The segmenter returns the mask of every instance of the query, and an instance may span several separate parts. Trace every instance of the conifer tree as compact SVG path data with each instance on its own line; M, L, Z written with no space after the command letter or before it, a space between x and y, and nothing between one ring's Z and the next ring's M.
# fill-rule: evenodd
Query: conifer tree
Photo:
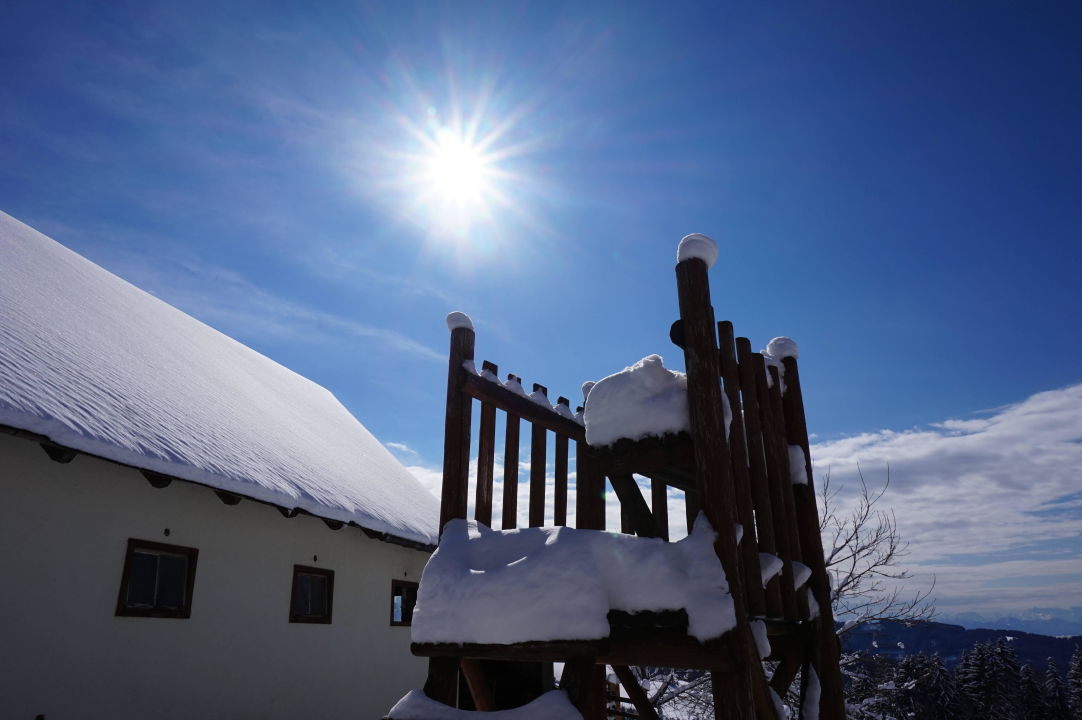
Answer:
M1021 667L1019 674L1019 698L1020 710L1019 719L1024 720L1045 720L1045 698L1043 688L1043 684L1039 682L1036 674L1030 665L1026 664Z
M1071 659L1067 679L1067 687L1070 711L1072 720L1082 720L1082 649L1076 647Z
M1067 688L1053 659L1048 658L1045 676L1045 698L1046 720L1070 720L1070 710L1068 704Z

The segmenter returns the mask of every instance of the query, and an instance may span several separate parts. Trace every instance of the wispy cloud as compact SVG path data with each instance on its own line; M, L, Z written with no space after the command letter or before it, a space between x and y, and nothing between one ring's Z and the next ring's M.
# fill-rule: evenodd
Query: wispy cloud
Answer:
M818 484L829 474L833 486L845 485L852 492L859 484L858 469L873 483L884 481L889 467L891 486L883 501L895 511L900 532L911 544L907 563L924 582L935 574L940 609L1005 610L1041 605L1067 605L1082 594L1082 512L1078 493L1082 482L1082 384L1033 395L1017 404L995 409L985 417L944 420L929 427L900 431L884 430L817 444L811 449Z

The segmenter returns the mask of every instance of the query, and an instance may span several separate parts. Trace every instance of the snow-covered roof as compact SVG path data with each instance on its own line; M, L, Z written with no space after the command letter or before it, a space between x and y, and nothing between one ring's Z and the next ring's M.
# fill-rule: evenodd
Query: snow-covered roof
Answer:
M436 544L439 503L329 391L115 276L31 228L0 211L0 424L45 436L65 447L333 520L356 523L369 530L420 543Z

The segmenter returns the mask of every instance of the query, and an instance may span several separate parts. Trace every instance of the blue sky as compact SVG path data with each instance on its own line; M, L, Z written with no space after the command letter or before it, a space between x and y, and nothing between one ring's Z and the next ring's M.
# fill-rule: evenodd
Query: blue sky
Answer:
M6 6L0 45L0 208L146 289L331 389L370 429L420 472L440 464L447 310L464 309L478 325L478 356L578 401L578 387L657 351L678 369L683 360L666 339L676 308L672 269L677 240L689 231L711 234L723 255L711 273L716 311L759 347L778 334L800 341L809 419L823 457L843 480L858 460L873 478L892 464L892 494L904 533L911 503L915 564L928 572L985 567L972 589L1010 569L966 556L972 537L953 537L949 558L922 539L967 507L985 530L1009 508L1050 529L1033 552L1066 555L1060 566L1010 571L1044 578L1013 605L1067 605L1082 593L1082 508L1077 496L1081 418L1076 401L1082 346L1079 324L1082 211L1082 17L1077 6L935 3L765 6L541 3L102 4L19 2ZM435 137L464 126L484 148L490 187L477 205L452 213L423 179ZM958 462L950 437L1000 438ZM1052 413L1054 426L1014 422L1017 407ZM966 495L934 495L971 471L979 475ZM1021 547L1022 537L1003 531L1004 549ZM961 587L942 598L973 606ZM1017 433L990 437L985 423ZM1006 441L1018 450L991 461Z

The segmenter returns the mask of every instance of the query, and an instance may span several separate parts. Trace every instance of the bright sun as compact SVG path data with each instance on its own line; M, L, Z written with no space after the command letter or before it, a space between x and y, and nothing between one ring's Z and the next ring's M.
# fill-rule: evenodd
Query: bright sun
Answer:
M461 204L470 204L482 201L488 184L486 160L480 149L461 136L451 131L442 130L437 136L429 163L429 174L433 192L443 200Z

